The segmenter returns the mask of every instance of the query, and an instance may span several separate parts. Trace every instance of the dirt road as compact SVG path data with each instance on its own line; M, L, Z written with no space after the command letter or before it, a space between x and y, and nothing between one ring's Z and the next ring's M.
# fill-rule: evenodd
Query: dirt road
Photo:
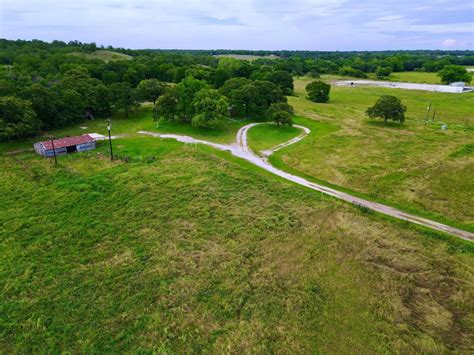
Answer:
M372 210L398 219L407 221L456 236L465 240L474 241L474 234L469 232L410 214L401 211L392 207L364 199L318 184L314 183L295 175L288 173L276 168L268 162L267 157L277 150L299 141L311 132L308 128L301 126L294 126L304 130L303 134L285 143L281 144L274 148L263 152L264 156L263 158L257 155L249 148L248 144L247 135L250 128L263 123L252 123L241 128L237 133L236 142L229 145L219 144L193 138L193 137L170 134L164 134L152 132L140 131L137 133L156 137L174 139L184 143L199 144L204 144L225 151L229 151L234 155L244 159L272 173L285 179L306 187L334 197L358 206Z

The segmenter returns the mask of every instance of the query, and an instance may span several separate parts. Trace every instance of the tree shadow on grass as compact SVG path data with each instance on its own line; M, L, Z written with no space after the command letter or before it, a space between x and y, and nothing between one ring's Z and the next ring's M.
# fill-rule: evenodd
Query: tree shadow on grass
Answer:
M407 128L405 124L403 123L389 121L386 123L385 124L383 120L378 121L374 120L366 120L365 122L369 125L376 127L383 128L394 129L403 130Z

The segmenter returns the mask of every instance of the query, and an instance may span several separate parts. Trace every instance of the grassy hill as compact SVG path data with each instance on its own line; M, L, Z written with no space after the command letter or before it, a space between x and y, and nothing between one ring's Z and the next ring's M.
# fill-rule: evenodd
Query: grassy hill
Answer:
M97 50L97 51L90 53L81 53L79 52L71 53L72 55L76 55L84 57L90 59L98 59L102 60L106 62L113 60L128 60L132 58L132 56L125 54L117 52L106 50Z
M436 234L407 224L386 219L278 179L226 153L200 146L189 146L166 140L133 137L114 141L115 153L129 160L108 161L106 144L91 152L60 157L58 166L29 152L0 157L0 246L0 286L2 293L0 304L0 347L6 352L258 352L442 352L449 350L468 351L474 340L472 328L474 257L463 245L438 239Z

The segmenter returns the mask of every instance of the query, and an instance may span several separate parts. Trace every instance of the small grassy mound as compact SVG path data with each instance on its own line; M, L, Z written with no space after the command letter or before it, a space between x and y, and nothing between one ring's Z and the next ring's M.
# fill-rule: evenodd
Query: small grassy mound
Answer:
M106 50L98 50L96 51L91 53L87 53L75 52L70 54L74 55L78 55L89 59L99 59L105 61L105 62L119 60L129 60L133 57L132 56L125 54L117 52Z
M244 60L251 61L259 59L270 59L275 60L273 59L277 59L280 57L273 55L261 56L253 55L249 55L229 54L224 54L222 55L215 55L216 57L223 58L232 58L240 60Z

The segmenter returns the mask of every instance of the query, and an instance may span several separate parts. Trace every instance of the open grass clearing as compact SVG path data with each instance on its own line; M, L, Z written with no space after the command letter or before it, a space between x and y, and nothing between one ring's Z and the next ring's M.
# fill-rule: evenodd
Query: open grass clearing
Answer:
M385 80L397 82L419 83L432 84L441 84L440 79L436 72L416 72L413 71L409 72L394 72L388 77L380 80ZM375 73L369 74L369 78L373 80L378 80Z
M199 127L194 127L189 124L174 122L163 121L157 122L153 121L152 109L151 105L144 105L138 109L131 112L127 119L123 112L116 113L112 118L112 134L116 136L124 136L131 137L138 136L137 132L141 130L148 131L154 131L164 133L172 133L192 136L198 139L202 139L218 143L231 143L235 141L235 136L239 128L252 121L249 120L229 120L223 127L216 129L207 129ZM107 121L104 119L97 119L93 121L83 121L75 125L60 129L44 133L59 138L90 133L98 133L103 135L107 135ZM32 149L34 143L46 139L42 137L12 142L0 142L0 153L5 153L28 149Z
M471 93L459 95L377 88L350 88L332 87L330 103L316 104L304 99L304 86L310 79L295 81L297 97L290 97L290 102L295 108L297 114L339 127L339 130L316 140L311 140L311 135L299 143L275 154L272 159L281 159L279 168L287 167L294 173L298 173L361 193L371 198L389 203L412 212L432 211L431 217L443 221L458 222L471 232L474 227L473 184L474 158L467 147L472 144L474 133L472 126L474 121L473 105L474 97ZM368 119L364 113L366 108L373 104L380 95L389 93L398 96L408 108L406 124L390 124L385 127L382 123ZM438 120L425 126L423 121L429 101L437 108ZM440 131L441 122L448 124L448 131Z
M107 144L100 144L97 151L60 157L58 166L31 153L0 157L1 229L0 277L1 299L0 347L6 352L224 352L261 352L284 351L317 352L420 352L468 351L473 341L472 325L474 259L468 245L433 238L434 234L412 225L383 218L278 179L227 153L200 146L186 146L172 141L141 137L115 140L117 155L130 157L129 162L107 160Z
M298 136L302 134L302 130L298 128L285 126L283 127L279 127L273 124L265 124L256 126L250 129L248 135L248 143L251 149L256 153L273 148Z

